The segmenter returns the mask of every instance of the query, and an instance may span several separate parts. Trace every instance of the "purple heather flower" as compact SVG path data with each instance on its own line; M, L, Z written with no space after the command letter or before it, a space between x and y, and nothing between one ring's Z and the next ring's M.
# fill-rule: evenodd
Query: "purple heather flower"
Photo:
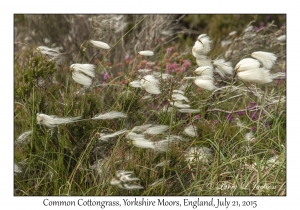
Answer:
M234 117L231 113L227 115L226 119L230 122L234 119Z
M167 54L172 54L170 53L174 50L171 48L167 48Z
M240 116L245 115L247 113L245 111L242 111L235 113Z
M184 60L183 66L186 67L190 67L191 65L190 61L188 60Z
M130 60L130 56L128 55L125 56L125 61L129 61Z
M151 64L150 63L146 63L146 69L150 69L151 68Z
M173 69L174 70L176 71L178 68L179 64L178 63L174 63L171 65Z
M184 65L181 69L181 72L185 72L186 71L186 67Z
M108 74L106 72L103 76L103 79L106 80L108 79Z
M249 106L247 106L247 109L251 109L256 106L256 102L250 101L249 104Z
M200 115L197 115L193 118L197 119L200 119Z
M252 113L251 118L251 119L256 120L258 119L256 110L255 112Z
M166 68L168 71L172 68L172 65L169 63L167 63Z

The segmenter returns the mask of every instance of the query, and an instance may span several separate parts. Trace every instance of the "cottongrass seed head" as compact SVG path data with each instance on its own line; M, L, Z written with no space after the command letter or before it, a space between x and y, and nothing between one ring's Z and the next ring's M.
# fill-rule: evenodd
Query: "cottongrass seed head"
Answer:
M124 133L128 132L128 130L126 129L124 129L110 134L108 134L101 135L100 139L99 137L99 140L106 141L111 138L115 137Z
M38 52L39 52L48 56L51 58L56 58L59 54L60 53L56 50L45 46L40 46L36 48Z
M195 126L191 125L190 125L185 128L183 133L191 137L195 137L199 134L197 134L197 130Z
M157 79L152 75L148 75L144 76L141 80L141 85L146 91L147 92L151 94L161 94L161 92L159 88L160 83L158 79Z
M144 133L152 135L155 135L160 134L167 130L169 127L168 125L155 125L147 129Z
M100 41L90 40L90 43L94 45L95 47L103 49L110 49L110 47L107 43Z
M81 117L72 117L60 118L54 115L48 115L40 113L37 113L37 117L36 119L38 124L44 125L51 128L56 127L59 125L63 124L67 124L75 122L81 119Z
M198 67L194 72L198 75L203 76L208 76L213 78L213 67L211 66L202 66Z
M213 159L213 154L211 149L207 147L191 147L185 154L185 158L187 162L194 163L200 161L198 162L206 163L210 163Z
M247 71L238 71L237 74L238 78L244 81L252 83L262 84L269 83L273 81L272 78L271 73L270 75L270 70L266 70L265 68L256 68L254 69L250 69Z
M246 58L244 59L243 59L236 64L235 71L239 79L243 80L243 81L261 84L269 83L272 82L272 77L270 73L270 70L265 69L264 67L260 67L260 64L258 60L251 58Z
M227 62L223 59L217 59L213 61L213 63L215 66L216 67L215 70L217 72L223 77L224 77L226 73L227 74L232 75L233 71L233 68L231 62Z
M211 91L217 88L216 87L214 84L214 79L210 77L206 76L199 76L201 77L197 77L194 81L195 84L199 87L203 89Z
M109 119L122 118L126 118L127 115L125 113L114 111L109 112L104 114L97 114L91 119L96 120L102 119L101 120Z
M17 139L15 143L15 145L21 145L29 143L30 139L28 138L32 133L32 131L27 131L23 133L17 138Z
M72 73L72 77L74 81L78 83L87 87L89 87L92 83L92 78L96 77L95 76L95 65L91 64L72 64L70 67L70 69Z
M202 35L199 35L197 40L194 45L192 49L192 52L196 54L205 55L210 51L210 43L212 42L209 37L205 34L200 34Z
M139 51L138 54L144 56L153 56L154 54L154 52L149 50L144 50L146 51Z
M272 67L275 63L277 59L277 56L276 58L275 54L269 52L257 51L258 52L254 52L250 55L254 58L255 58L261 62L266 69L271 69Z
M116 171L116 176L111 179L110 184L113 185L117 185L119 188L124 189L131 190L144 189L144 187L140 185L133 183L135 182L140 180L141 179L134 177L132 177L130 176L134 173L131 171L120 170Z

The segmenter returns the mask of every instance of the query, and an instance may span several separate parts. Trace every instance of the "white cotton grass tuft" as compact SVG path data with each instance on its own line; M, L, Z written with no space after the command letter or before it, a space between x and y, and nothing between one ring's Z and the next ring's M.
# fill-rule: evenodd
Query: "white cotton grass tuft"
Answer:
M286 73L284 72L276 72L278 73L271 74L271 78L273 79L277 79L278 78L282 79L286 78Z
M37 51L50 57L51 58L55 58L59 55L59 51L56 50L45 46L40 46L36 48Z
M283 164L284 159L281 157L277 155L274 155L274 156L270 158L267 160L263 159L260 164L261 165L260 168L261 170L265 170L275 167L277 165ZM255 164L254 162L254 167L257 166L256 162Z
M141 88L142 86L140 81L139 80L135 80L129 83L130 88L131 87L136 88Z
M206 76L199 76L201 77L197 77L194 81L195 84L199 87L203 89L211 91L217 88L215 87L214 83L214 79L210 77Z
M131 177L133 173L132 171L118 170L120 171L116 171L116 176L111 179L110 184L113 185L117 185L119 188L131 190L140 189L142 189L145 188L140 185L132 183L140 180L140 179L135 177Z
M14 164L14 173L21 173L22 171L20 167L15 163Z
M146 95L142 97L142 100L146 100L151 99L154 97L151 95Z
M183 101L190 102L188 98L182 94L178 93L174 93L171 95L172 99L172 100L177 101Z
M167 149L170 143L180 140L182 140L183 139L179 136L170 136L166 139L164 139L160 141L154 142L145 138L146 137L142 134L137 134L133 132L131 132L127 134L126 138L130 139L132 140L132 144L136 147L146 149L151 149L155 151L161 152L165 152Z
M180 94L184 95L184 91L180 90L174 90L171 92Z
M32 134L32 131L27 131L23 133L17 138L17 139L15 143L15 145L21 145L28 144L30 140L28 137Z
M127 115L125 113L114 111L109 112L104 114L97 114L91 119L97 120L101 119L102 120L110 119L121 118L126 118Z
M286 40L286 35L282 35L278 37L277 36L277 40L281 42L285 42Z
M272 75L270 74L270 70L265 69L264 67L260 67L260 64L258 60L251 58L246 58L244 59L243 59L236 64L235 71L239 79L240 79L247 82L262 84L268 83L272 82Z
M90 40L90 43L94 45L95 47L103 49L110 49L110 47L107 43L100 41Z
M199 134L197 134L197 130L195 126L191 125L190 125L185 128L183 133L191 137L195 137Z
M132 142L134 146L141 148L147 148L154 149L156 148L154 144L155 143L149 140L135 140Z
M198 75L203 76L208 76L213 78L213 67L211 66L202 66L198 67L194 72Z
M130 181L138 181L141 179L134 177L129 177L132 175L125 175L121 177L120 180L121 181L125 182Z
M38 124L44 125L51 128L56 127L59 125L63 124L67 124L75 122L81 119L81 117L72 117L60 118L54 115L48 115L40 113L37 113L37 117L36 119Z
M75 63L77 64L72 64L70 67L70 69L77 72L81 72L91 77L95 77L95 68L96 66L92 64L81 64Z
M233 68L231 62L227 62L223 59L217 59L213 61L213 65L215 65L216 66L215 71L219 73L220 75L220 76L224 77L226 73L227 74L232 75L233 71Z
M212 162L213 158L213 154L211 149L207 147L191 147L185 154L185 160L188 162L193 163L198 162L207 163L205 164Z
M261 62L266 69L271 69L275 62L276 62L277 58L275 55L275 54L269 52L257 51L258 52L254 52L250 55L254 58L255 58Z
M280 161L278 160L280 159L278 155L276 155L272 157L267 160L266 163L270 166L274 166L275 164L279 164Z
M162 141L155 142L154 145L155 145L155 149L154 150L159 152L163 152L167 151L168 147L172 141L171 142L168 140L160 140Z
M245 140L249 142L256 140L255 139L252 131L251 131L245 134Z
M92 78L89 77L79 72L74 71L73 73L72 71L72 77L74 81L86 87L87 87L91 86L92 82Z
M152 135L155 135L160 134L167 130L169 127L168 125L156 125L152 126L145 131L144 133Z
M143 141L147 141L147 140L144 135L145 134L138 134L132 131L130 132L126 135L126 139L127 138L134 141L141 141L139 140Z
M201 54L206 55L210 50L210 43L212 42L209 37L205 34L200 34L202 35L199 35L197 40L194 45L192 49L192 52L196 54L200 54L201 56Z
M132 184L124 184L122 188L121 186L121 188L129 190L131 190L144 189L144 187L140 185Z
M154 52L149 50L144 50L146 51L139 51L138 54L144 56L153 56L154 54Z
M109 139L122 134L128 132L128 130L126 129L124 129L119 131L109 134L100 135L102 136L98 139L100 140L107 141Z
M183 101L170 101L170 105L178 108L190 108L190 105L189 104L185 104L181 102Z
M202 110L190 109L179 109L178 111L182 113L190 113L190 114L194 113L198 113Z
M121 178L122 176L129 175L133 174L133 171L118 170L117 172L116 170L116 177Z
M147 92L151 94L161 94L161 92L159 88L160 83L158 79L157 79L152 75L148 75L144 76L141 80L141 85L146 91Z
M190 79L196 79L198 77L192 76L188 77L184 77L183 79L187 80Z
M117 179L114 177L113 177L110 182L111 185L120 185L121 183L121 181Z
M104 164L108 163L108 160L106 159L100 159L96 160L92 165L89 165L89 169L96 171L99 175L100 174L102 173Z
M243 59L237 63L235 67L235 71L239 72L244 71L246 71L250 69L255 69L260 67L260 64L258 60L251 58L245 58Z
M131 177L133 173L132 171L118 171L117 170L116 175L120 180L122 182L128 182L135 181L139 181L140 179L135 177Z
M145 131L153 125L151 124L144 124L146 125L137 126L133 127L132 132L144 132Z
M72 77L74 81L78 83L87 87L89 87L92 83L92 78L95 77L95 65L91 64L81 64L75 63L77 64L72 64L70 67L70 69L72 73Z
M199 55L194 55L195 58L196 56L196 62L198 66L212 66L212 62L211 59L205 56Z
M238 78L244 81L252 83L263 84L272 82L272 77L270 73L270 70L266 70L265 68L256 68L254 69L250 69L247 71L238 71L237 74Z

